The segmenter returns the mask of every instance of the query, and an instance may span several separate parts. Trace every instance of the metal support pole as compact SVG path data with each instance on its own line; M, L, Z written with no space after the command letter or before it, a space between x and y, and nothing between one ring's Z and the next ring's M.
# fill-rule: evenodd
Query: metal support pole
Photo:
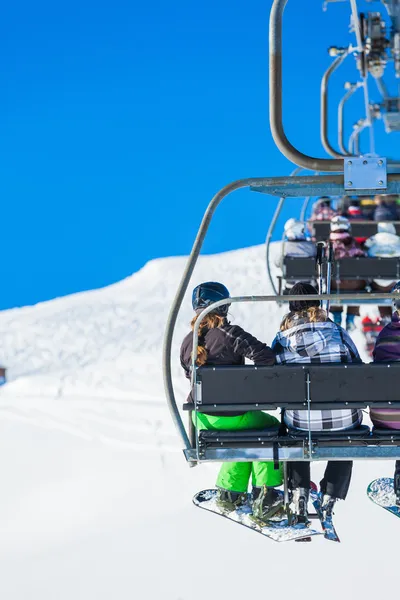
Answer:
M372 116L369 98L368 81L368 69L366 72L362 74L362 85L364 93L365 113L366 114L365 125L369 127L370 137L370 147L369 151L372 155L375 151L374 133L372 125ZM357 0L350 0L352 14L354 25L354 29L357 41L358 50L360 54L365 55L363 44L361 26L357 8Z
M388 97L388 92L384 81L383 78L376 78L375 80L379 91L384 100L386 100Z
M270 261L270 245L274 229L284 204L285 197L281 197L276 208L275 212L271 221L267 232L266 241L266 256L267 272L268 276L273 292L277 295L279 295L272 277ZM291 174L290 176L296 176L303 170L300 168L296 168Z
M349 154L347 152L341 153L336 151L329 142L328 135L328 83L331 76L333 74L349 55L349 50L348 50L337 57L331 64L325 72L321 80L320 97L320 132L321 142L326 152L334 158L340 158Z
M271 271L270 258L270 246L272 235L275 225L283 207L285 201L285 197L281 197L279 201L272 219L267 233L266 242L266 257L267 271L268 277L273 291L277 296L278 292L274 283Z
M300 215L300 219L301 221L305 221L306 219L306 215L307 211L311 198L309 195L308 197L306 197L302 206L302 207Z
M333 251L333 247L332 242L328 242L327 263L327 271L326 288L326 292L328 296L331 292L331 279L332 273ZM327 300L326 307L326 311L329 318L330 303L330 300Z
M352 84L348 91L344 95L340 101L338 107L338 144L341 151L343 155L350 155L346 149L344 139L344 109L345 105L355 92L355 91L361 87L361 83L359 82L356 84Z
M309 457L311 461L312 459L312 447L311 424L311 404L310 381L310 377L308 372L306 377L307 405L308 427L308 435Z
M325 243L323 242L318 242L317 245L317 251L316 260L318 276L318 288L319 294L323 294L323 273L322 266L324 261L325 255Z
M287 461L283 461L283 468L284 490L284 508L287 516L288 522L289 526L291 522L291 516L289 504L288 474L288 465Z
M368 126L368 124L364 119L364 121L361 125L357 125L354 129L349 139L349 153L354 154L352 155L357 155L359 151L359 139L360 135L364 129Z

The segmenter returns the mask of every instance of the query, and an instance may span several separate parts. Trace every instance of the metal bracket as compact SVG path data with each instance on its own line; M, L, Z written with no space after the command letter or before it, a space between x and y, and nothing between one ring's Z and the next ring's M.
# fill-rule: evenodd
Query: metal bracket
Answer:
M385 190L387 187L387 163L386 158L378 157L351 157L353 158L344 160L344 186L346 191L359 189L378 190Z
M202 386L201 382L197 381L194 386L194 395L195 405L197 406L202 404Z
M318 443L314 441L311 442L311 446L310 446L308 438L305 442L303 449L304 451L304 458L306 459L313 460L317 454L318 447Z

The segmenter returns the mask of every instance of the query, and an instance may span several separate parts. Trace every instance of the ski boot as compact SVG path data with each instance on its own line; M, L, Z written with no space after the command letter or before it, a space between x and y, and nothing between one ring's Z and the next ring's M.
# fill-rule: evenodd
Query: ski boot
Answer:
M396 506L400 507L400 471L396 471L394 477L394 489L396 501Z
M262 488L258 487L253 487L252 498L252 512L254 520L262 521L265 522L273 517L278 517L278 513L281 513L283 508L283 495L272 487L267 487L265 484Z
M333 509L336 501L337 500L328 494L324 494L322 497L321 503L321 507L323 514L323 519L326 520L332 519Z
M354 321L356 315L348 314L346 316L346 330L349 332L354 331L356 328Z
M293 491L293 495L292 500L294 507L291 525L308 525L310 522L308 518L308 514L307 509L309 497L309 490L305 488L295 488Z
M342 320L342 312L332 312L333 318L334 323L337 325L341 326Z
M238 492L231 491L219 488L217 493L216 504L223 512L229 513L234 511L238 508L244 505L247 501L247 494Z

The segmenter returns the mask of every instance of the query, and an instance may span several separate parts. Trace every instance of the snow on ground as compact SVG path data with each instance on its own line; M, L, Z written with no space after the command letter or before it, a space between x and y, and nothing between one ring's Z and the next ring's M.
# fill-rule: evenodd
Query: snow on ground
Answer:
M0 361L9 368L9 382L0 392L0 597L9 600L158 600L240 599L249 596L307 599L310 592L328 600L340 598L374 598L381 593L382 581L392 580L396 567L396 542L400 533L400 522L368 501L364 489L373 478L392 474L392 462L356 462L349 498L336 509L336 523L343 542L339 546L319 538L308 544L277 544L239 526L195 508L190 501L195 491L213 486L217 467L209 465L188 469L165 404L160 363L165 322L186 258L171 258L152 261L128 279L104 289L82 293L37 305L0 313ZM191 287L204 280L222 280L234 295L271 293L266 274L263 245L199 259ZM232 306L232 319L270 343L275 335L283 309L271 304ZM178 349L192 315L189 292L180 315L174 345L174 378L180 404L189 389L180 371ZM314 465L315 480L322 476L322 465ZM360 348L361 333L354 336Z

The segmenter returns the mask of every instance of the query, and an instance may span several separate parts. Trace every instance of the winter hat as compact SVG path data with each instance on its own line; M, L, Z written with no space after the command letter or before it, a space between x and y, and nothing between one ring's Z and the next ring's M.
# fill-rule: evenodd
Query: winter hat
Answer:
M340 231L342 232L346 231L350 233L351 229L351 225L349 220L346 217L342 216L336 216L331 219L330 228L331 232L336 232Z
M305 240L305 232L304 223L296 219L292 218L285 223L284 228L284 232L286 237L289 241L300 240Z
M293 286L289 292L289 295L312 295L310 294L318 295L318 292L314 286L306 282L298 282ZM289 301L289 308L291 312L298 312L306 310L312 307L320 307L320 300L315 300L309 301L303 300L305 301Z

